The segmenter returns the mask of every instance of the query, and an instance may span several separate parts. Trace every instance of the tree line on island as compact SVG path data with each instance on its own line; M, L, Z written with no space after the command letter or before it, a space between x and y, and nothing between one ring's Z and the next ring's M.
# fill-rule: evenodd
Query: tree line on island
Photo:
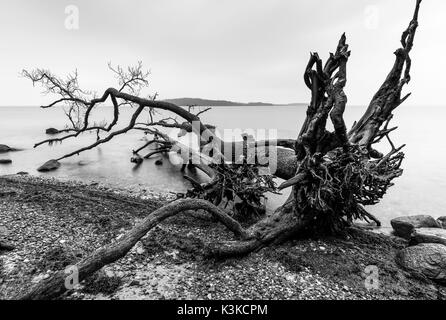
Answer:
M178 98L174 99L166 99L162 101L174 104L180 106L188 106L207 107L230 106L296 106L300 105L305 106L307 105L304 103L297 103L277 104L261 102L250 102L246 103L229 101L225 100L214 100L198 98Z

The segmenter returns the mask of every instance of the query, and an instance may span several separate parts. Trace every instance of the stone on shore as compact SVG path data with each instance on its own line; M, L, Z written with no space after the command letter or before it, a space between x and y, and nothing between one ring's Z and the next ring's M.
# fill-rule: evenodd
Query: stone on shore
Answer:
M440 228L442 227L439 222L432 217L427 215L418 215L416 216L407 216L396 218L391 220L391 224L394 230L395 235L409 240L414 230L418 228Z
M435 228L420 228L415 230L412 234L411 239L411 244L432 243L437 243L441 244L446 245L446 231L445 229Z
M37 169L37 171L42 172L46 172L55 170L59 168L61 164L56 160L50 160Z
M12 162L12 160L8 159L0 159L0 164L11 164Z
M46 134L53 135L58 134L59 132L59 130L54 128L50 128L46 129Z
M15 249L15 247L13 245L6 242L0 240L0 251L11 251Z
M444 216L437 219L437 221L441 224L444 229L446 229L446 216Z
M396 261L402 268L408 271L415 276L426 277L437 282L446 283L446 246L439 244L434 244L431 243L427 244L422 244L404 249L397 254Z

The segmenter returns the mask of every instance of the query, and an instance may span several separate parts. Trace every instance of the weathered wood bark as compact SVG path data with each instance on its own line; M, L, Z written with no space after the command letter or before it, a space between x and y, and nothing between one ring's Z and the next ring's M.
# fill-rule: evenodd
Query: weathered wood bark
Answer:
M383 123L390 121L393 117L392 112L406 100L410 95L410 93L401 98L403 87L410 82L411 59L409 55L413 47L413 43L418 25L418 18L421 0L417 0L416 7L413 18L407 30L403 32L401 40L402 47L395 51L395 62L393 67L386 79L371 101L367 110L360 120L353 126L349 133L350 142L369 148L376 140L388 135L392 131L396 128L390 129L386 128L380 132Z
M312 94L312 100L307 112L307 116L296 143L296 155L292 155L287 149L287 155L281 158L289 161L287 167L292 170L281 170L281 175L290 177L279 189L293 187L292 194L285 204L279 208L269 217L252 226L248 231L253 238L245 241L225 244L214 249L216 254L227 256L242 254L259 249L269 244L283 241L310 229L332 228L336 222L342 224L357 218L369 219L380 225L379 221L365 210L361 204L373 204L384 195L388 187L392 186L392 180L402 174L400 166L404 156L400 151L403 147L395 148L388 135L395 129L388 129L388 125L392 117L392 113L408 96L401 98L402 87L409 82L411 61L409 56L418 23L418 16L421 0L417 0L413 19L402 37L402 47L396 51L396 62L386 80L374 97L363 117L354 126L348 135L342 118L347 99L343 90L346 84L346 65L350 54L345 36L342 36L335 54L331 54L323 69L322 63L317 54L312 54L305 73L305 81ZM317 192L326 193L325 197L314 199L317 203L310 203L308 189L317 189L314 184L309 184L309 180L325 181L330 178L320 179L316 173L331 175L330 179L346 178L344 167L340 177L336 176L340 171L332 164L337 162L344 166L349 166L372 174L377 180L367 187L371 192L360 190L359 194L349 195L352 203L343 203L345 194L341 194L339 198L333 197L333 190L320 188ZM385 156L371 148L373 144L381 140L386 135L393 149ZM329 114L335 129L332 134L325 129ZM346 208L334 207L333 203L342 203ZM354 157L360 165L348 162ZM347 208L353 212L341 213ZM352 185L347 189L353 189L358 186ZM328 184L330 188L337 184ZM333 76L335 70L339 71Z
M11 251L15 249L15 247L13 245L6 242L0 240L0 251Z

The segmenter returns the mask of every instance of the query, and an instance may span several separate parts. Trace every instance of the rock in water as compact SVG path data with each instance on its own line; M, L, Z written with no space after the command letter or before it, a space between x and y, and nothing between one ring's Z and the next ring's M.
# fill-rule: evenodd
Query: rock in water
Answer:
M437 243L441 244L446 245L446 231L445 229L435 228L418 228L420 229L415 229L415 230L412 234L411 239L411 243L415 244L428 243Z
M446 216L444 216L437 219L437 221L441 224L444 229L446 229Z
M443 283L446 283L446 246L439 244L421 244L416 246L406 248L398 253L396 259L397 263L404 269L416 276L424 276L432 280Z
M37 171L42 172L46 172L55 170L59 168L61 164L56 160L50 160L37 169Z
M12 150L9 146L1 144L0 145L0 153L3 153L8 152Z
M5 153L10 152L21 151L21 149L12 148L6 145L2 144L0 144L0 153Z
M8 159L0 159L0 164L8 164L12 163L12 160Z
M58 134L59 132L59 130L54 128L50 128L46 129L46 134L53 135Z
M391 224L394 230L395 235L402 237L409 240L413 231L417 228L441 228L440 223L430 216L426 215L418 215L416 216L409 216L401 217L391 220Z
M137 164L141 164L143 162L143 158L138 155L134 155L136 156L132 157L130 161L133 163Z

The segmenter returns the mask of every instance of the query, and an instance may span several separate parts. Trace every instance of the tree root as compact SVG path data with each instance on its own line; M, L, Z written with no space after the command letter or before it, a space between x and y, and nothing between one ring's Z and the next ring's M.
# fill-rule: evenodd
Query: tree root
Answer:
M229 216L219 208L207 201L198 199L185 199L172 202L150 214L142 223L132 229L121 239L115 243L98 249L89 256L70 268L70 270L77 270L79 283L103 267L122 258L135 246L137 242L159 223L178 214L201 210L211 213L214 218L230 230L239 240L226 242L218 244L213 243L204 248L203 252L206 257L223 258L242 256L261 249L269 245L278 244L289 239L293 235L299 232L304 226L303 221L293 213L294 201L288 202L269 217L265 218L248 229L244 229L238 222ZM55 299L67 291L66 280L69 275L64 270L60 270L47 280L40 282L28 293L17 298L23 300L38 300Z
M378 227L381 227L382 224L380 220L378 219L373 215L364 209L362 206L358 205L358 210L359 210L366 221L369 222L368 219L369 219L374 222L375 222Z

